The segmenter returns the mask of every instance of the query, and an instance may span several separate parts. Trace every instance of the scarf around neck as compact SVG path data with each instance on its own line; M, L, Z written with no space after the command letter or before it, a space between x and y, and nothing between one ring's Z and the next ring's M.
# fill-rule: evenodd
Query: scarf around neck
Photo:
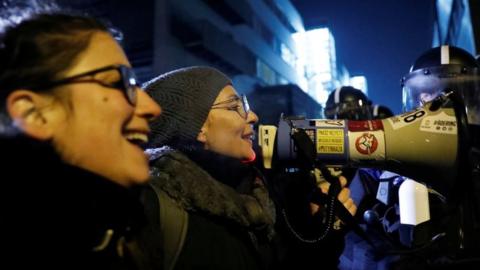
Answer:
M149 150L151 165L152 184L161 189L176 203L187 211L198 212L228 220L248 229L262 230L266 228L267 236L270 240L274 234L273 225L275 218L275 208L261 177L254 174L249 175L240 161L231 159L208 151L188 155L166 147L162 148ZM232 166L230 162L239 163L240 167ZM225 168L231 169L231 171L225 170Z

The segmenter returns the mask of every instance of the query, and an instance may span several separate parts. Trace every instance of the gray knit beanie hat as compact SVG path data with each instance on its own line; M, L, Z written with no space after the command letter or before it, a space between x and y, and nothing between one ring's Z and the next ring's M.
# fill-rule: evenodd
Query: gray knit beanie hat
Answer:
M211 67L197 66L175 70L161 75L144 84L143 87L148 94L162 107L162 113L157 119L150 123L151 133L149 147L159 147L164 145L168 145L177 148L181 148L183 143L195 142L201 128L206 120L212 105L219 94L224 87L232 84L231 80L223 73Z

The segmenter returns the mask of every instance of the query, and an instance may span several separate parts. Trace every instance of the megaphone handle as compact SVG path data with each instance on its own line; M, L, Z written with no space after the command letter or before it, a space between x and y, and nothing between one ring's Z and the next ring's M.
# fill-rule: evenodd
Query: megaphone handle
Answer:
M333 177L329 170L324 165L317 162L316 159L316 155L315 146L310 138L303 129L295 129L291 136L304 158L308 161L311 168L318 167L325 178L330 184L328 195L329 198L325 204L327 212L326 221L326 227L320 236L320 237L315 240L305 240L298 236L298 235L289 224L288 220L285 213L283 214L288 225L299 240L306 242L314 242L322 240L329 232L334 223L335 215L335 210L338 209L339 204L351 217L350 213L345 208L338 200L337 197L341 189L340 181L337 177ZM324 195L318 187L314 191L312 198L312 202L320 202L323 204Z
M293 140L299 151L301 157L305 158L308 163L309 167L313 167L315 165L316 155L315 146L312 141L311 139L306 133L304 129L293 129L293 133L292 133L291 137Z
M338 192L341 190L339 178L337 176L333 176L330 170L325 167L325 165L319 162L315 162L315 167L319 169L321 172L326 181L335 186L334 188L338 188L336 186L337 183L339 188Z

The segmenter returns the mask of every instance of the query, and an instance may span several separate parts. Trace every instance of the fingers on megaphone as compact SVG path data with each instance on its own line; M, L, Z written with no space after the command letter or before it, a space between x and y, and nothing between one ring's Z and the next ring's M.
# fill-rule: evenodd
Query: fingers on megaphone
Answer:
M346 200L342 201L342 203L347 210L349 211L352 216L355 215L357 207L352 198L348 197ZM340 198L339 199L340 201Z
M340 184L342 188L346 186L347 184L347 178L343 176L339 176Z
M315 168L313 172L314 175L317 183L327 182L320 169L316 168ZM332 176L335 177L340 177L342 174L343 172L337 168L333 168L329 167L330 168L327 168ZM341 179L341 181L342 187L346 185L346 178L344 185ZM342 176L344 179L345 177Z
M314 171L315 181L316 179L317 186L324 194L328 194L330 186L330 183L327 181L318 168L317 167ZM342 176L343 175L338 174L338 170L334 171L333 168L329 168L329 170L336 172L336 176L335 174L334 176L339 178L341 188L343 188L347 185L347 181L346 177Z
M351 192L349 188L345 187L343 187L340 191L338 197L339 201L343 203L347 201L349 199L350 199Z
M314 203L310 203L310 206L311 214L314 215L320 210L320 206L319 205Z

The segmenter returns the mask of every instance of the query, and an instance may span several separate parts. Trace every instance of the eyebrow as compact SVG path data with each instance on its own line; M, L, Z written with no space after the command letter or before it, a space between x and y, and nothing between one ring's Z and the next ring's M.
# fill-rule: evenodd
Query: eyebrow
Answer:
M230 102L240 100L241 98L240 96L233 94L234 95L230 95L227 100L223 101L226 102Z
M214 106L219 105L225 104L228 103L235 101L237 101L241 99L241 97L235 94L233 94L229 96L228 99L225 100L217 103L215 104L214 105Z
M233 94L228 97L230 99L240 98L240 96L236 94Z

